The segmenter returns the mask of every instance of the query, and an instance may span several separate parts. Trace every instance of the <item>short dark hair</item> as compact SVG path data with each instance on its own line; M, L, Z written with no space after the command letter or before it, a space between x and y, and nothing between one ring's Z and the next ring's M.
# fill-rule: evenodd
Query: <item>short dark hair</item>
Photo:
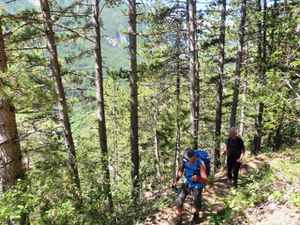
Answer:
M190 148L187 148L185 151L183 158L184 161L188 161L190 159L194 156L194 150Z

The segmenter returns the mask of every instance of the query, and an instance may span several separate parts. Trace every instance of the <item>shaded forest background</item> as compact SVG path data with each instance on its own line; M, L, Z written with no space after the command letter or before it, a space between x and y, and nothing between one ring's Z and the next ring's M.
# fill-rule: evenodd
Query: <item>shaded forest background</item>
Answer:
M0 207L0 222L10 224L81 224L132 224L142 219L136 207L146 208L143 193L170 186L180 155L185 148L195 146L210 152L215 173L223 163L219 151L230 127L236 126L245 142L247 150L254 154L289 150L299 152L300 136L300 1L260 1L244 0L196 2L192 0L184 1L111 1L101 2L89 0L68 1L0 0L0 60L1 64L0 91L1 112L6 109L16 117L16 123L12 122L7 126L7 114L2 113L0 117L0 169L2 196ZM13 147L6 145L7 128L15 126L18 132L11 137ZM57 83L59 77L62 82L61 91L65 96L65 102L59 93ZM137 52L134 51L134 40L137 36ZM133 86L137 86L135 103ZM58 66L54 68L55 54ZM51 21L45 20L49 12ZM134 57L138 61L134 69ZM100 30L97 37L97 22ZM22 163L13 165L14 160ZM55 41L51 44L52 33ZM67 141L72 135L72 142ZM15 154L22 154L22 159ZM135 108L138 116L134 116ZM52 24L53 32L49 31Z

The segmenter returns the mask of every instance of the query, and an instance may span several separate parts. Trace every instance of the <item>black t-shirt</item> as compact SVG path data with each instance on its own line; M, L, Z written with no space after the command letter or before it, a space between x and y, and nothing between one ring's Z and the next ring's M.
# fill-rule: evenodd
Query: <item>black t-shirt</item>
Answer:
M226 146L227 144L227 157L233 159L231 158L237 159L239 158L242 152L243 149L244 151L244 143L242 139L238 136L234 139L230 137L228 137L225 141Z

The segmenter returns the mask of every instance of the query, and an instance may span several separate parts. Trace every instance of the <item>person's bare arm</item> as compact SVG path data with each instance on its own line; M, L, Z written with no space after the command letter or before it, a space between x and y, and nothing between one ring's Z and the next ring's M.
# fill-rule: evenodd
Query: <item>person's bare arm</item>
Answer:
M193 181L194 181L198 182L202 184L206 184L208 180L208 178L206 172L206 168L204 163L203 162L200 166L200 177L199 175L195 175L191 177Z
M223 146L223 150L221 154L223 156L227 154L228 152L228 144L230 137L229 137L224 141Z
M240 156L238 160L237 161L237 162L241 162L245 154L245 149L242 149L241 155Z
M182 164L180 164L178 170L176 172L176 176L174 182L173 180L173 185L175 185L175 187L177 183L182 176L183 176L184 168Z
M238 163L241 162L245 154L245 148L243 140L241 138L241 143L242 147L241 154L238 160L237 161Z
M223 150L221 155L223 156L227 154L227 144L224 144Z

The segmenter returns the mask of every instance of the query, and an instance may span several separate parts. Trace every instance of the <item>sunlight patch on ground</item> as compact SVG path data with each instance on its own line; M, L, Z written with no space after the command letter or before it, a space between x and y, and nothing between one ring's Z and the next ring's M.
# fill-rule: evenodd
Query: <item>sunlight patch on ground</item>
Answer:
M259 206L252 212L248 212L248 215L250 223L254 225L299 225L300 223L300 216L295 207L284 205L279 205L275 203L266 203L268 204L263 204Z

